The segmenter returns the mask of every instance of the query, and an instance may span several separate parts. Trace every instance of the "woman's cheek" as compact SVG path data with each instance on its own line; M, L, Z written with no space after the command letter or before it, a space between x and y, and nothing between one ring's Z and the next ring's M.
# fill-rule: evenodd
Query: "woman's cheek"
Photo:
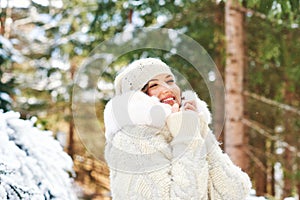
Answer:
M149 89L147 93L149 96L157 96L157 93L155 89Z

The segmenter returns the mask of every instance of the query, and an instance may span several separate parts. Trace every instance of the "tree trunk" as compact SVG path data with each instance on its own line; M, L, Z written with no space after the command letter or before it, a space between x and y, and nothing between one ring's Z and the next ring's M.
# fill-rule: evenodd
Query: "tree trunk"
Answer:
M283 199L287 197L291 197L294 183L293 182L293 178L295 175L293 171L294 160L294 156L292 151L291 151L289 147L286 147L283 156L284 160L283 164L284 176L283 181L284 179L283 194ZM286 112L284 115L285 130L284 135L284 140L287 144L292 145L294 145L295 135L296 134L293 134L294 129L293 124L293 117L290 112ZM284 102L290 105L291 105L293 98L293 92L290 91L290 85L286 78L285 77L286 80L283 87L284 91L283 90L284 96Z
M296 182L296 191L298 195L298 200L300 200L300 158L298 155L296 158L296 163L297 167L296 170L297 168L296 174L296 178L295 176ZM297 152L299 152L299 147L297 147ZM300 141L299 142L299 138L297 141L298 145Z
M226 89L225 107L227 116L225 122L225 150L229 155L234 163L239 166L244 170L247 170L248 166L248 161L246 153L247 144L245 142L244 126L242 122L244 112L243 95L243 71L245 63L244 58L245 55L244 50L244 35L243 24L244 18L243 14L237 9L240 5L238 0L227 0L225 7L225 23L226 45L226 57L225 80L225 91Z
M297 168L297 160L298 154L297 150L299 145L298 141L299 135L298 127L297 123L299 123L299 116L295 116L293 112L289 112L292 110L285 110L283 115L284 129L283 135L284 141L287 145L284 152L282 165L283 167L284 175L283 179L284 183L283 190L283 198L293 196L294 189L296 189L298 179L296 170ZM284 70L282 82L282 91L284 103L292 106L295 102L296 98L298 100L296 91L295 83L291 75L288 71ZM292 32L286 31L282 31L281 46L282 57L281 66L294 66L294 60L290 55L293 50L291 46L295 41Z
M267 168L266 159L266 155L258 154L258 158L261 162L264 168L257 166L256 168L254 177L255 183L256 194L259 196L264 196L267 192ZM264 152L266 150L265 145L266 147L265 142L266 144L265 138L261 137L258 137L256 140L256 148L257 148Z
M287 197L291 197L292 196L293 182L292 183L293 171L292 167L293 165L293 156L291 151L287 148L286 147L284 154L284 160L285 162L283 163L284 171L284 178L283 195L283 199Z
M276 191L275 190L275 181L276 183L275 176L275 169L274 167L275 163L274 161L270 161L272 162L271 169L271 175L270 180L271 178L270 183L270 192L269 194L273 196L275 196ZM274 147L274 142L272 145L272 152L275 152Z
M73 95L71 91L70 93L69 111L69 134L68 143L68 147L67 151L69 155L73 158L74 154L74 124L72 112L72 95ZM72 63L71 66L70 72L71 76L71 79L74 83L74 74L76 69L76 65Z
M5 28L6 14L6 10L7 10L6 8L2 8L0 7L1 12L0 15L0 34L3 36L5 32Z
M69 136L68 145L68 149L67 151L69 155L73 158L74 154L74 125L73 120L70 116L69 129Z
M300 200L300 181L298 181L297 185L298 199L299 200Z

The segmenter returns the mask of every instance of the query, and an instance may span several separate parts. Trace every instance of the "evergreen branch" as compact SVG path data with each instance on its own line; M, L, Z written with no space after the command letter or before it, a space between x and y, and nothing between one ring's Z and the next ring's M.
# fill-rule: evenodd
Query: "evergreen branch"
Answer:
M268 19L268 17L264 14L253 10L248 8L242 7L244 6L240 6L238 7L231 7L231 9L244 13L248 15L256 16L257 17L261 19Z
M300 111L299 109L292 106L286 104L280 103L271 99L269 99L260 95L253 93L252 93L248 91L244 91L244 95L260 101L267 104L283 109L287 111L292 112L296 114L300 115Z
M20 193L18 191L16 187L17 186L14 186L10 184L9 185L9 186L14 192L18 197L20 199L22 199L22 197Z
M277 161L279 156L275 154L273 153L275 152L270 151L272 152L265 151L265 149L262 150L261 148L253 146L254 145L248 144L248 147L251 152L253 152L254 155L258 156L262 156L262 157L266 156L268 160L269 159L275 161Z
M243 118L242 121L243 124L253 129L259 133L267 138L268 138L273 141L277 141L281 139L278 136L272 135L272 131L273 132L270 128L266 127L263 125L255 121L249 119Z
M233 10L235 10L242 13L246 14L248 16L254 16L264 20L268 21L273 24L282 26L283 27L289 28L292 26L288 26L291 24L289 23L285 23L283 20L285 19L279 19L281 20L274 18L268 17L266 14L253 10L249 8L243 7L245 6L240 6L236 7L232 6L233 7L229 7Z
M262 171L266 171L267 169L264 165L262 161L260 161L260 159L256 156L249 150L246 150L246 154L250 157L252 158L252 159Z
M286 142L281 140L279 137L272 135L272 133L271 129L268 128L259 123L249 119L243 118L242 121L242 123L250 128L254 129L256 131L267 138L268 138L274 141L280 141L283 146L292 152L298 157L300 158L300 153L298 150L297 152L297 147L291 145Z
M2 174L7 175L5 174L10 174L14 173L14 170L13 169L9 169L6 167L8 166L3 163L0 163L0 168L1 166L0 171L0 176Z

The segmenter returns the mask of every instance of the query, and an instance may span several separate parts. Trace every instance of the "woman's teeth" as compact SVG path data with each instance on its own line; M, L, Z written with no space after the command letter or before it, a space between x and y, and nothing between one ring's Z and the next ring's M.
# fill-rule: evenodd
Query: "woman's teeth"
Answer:
M174 101L176 99L173 97L171 97L169 98L164 99L163 98L162 103L167 103L171 101Z

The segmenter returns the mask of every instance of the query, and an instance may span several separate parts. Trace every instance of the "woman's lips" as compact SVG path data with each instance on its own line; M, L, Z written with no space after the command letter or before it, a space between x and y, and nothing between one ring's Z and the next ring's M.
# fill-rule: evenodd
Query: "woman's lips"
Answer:
M161 102L162 103L168 104L172 106L176 103L175 97L169 97L162 99Z

